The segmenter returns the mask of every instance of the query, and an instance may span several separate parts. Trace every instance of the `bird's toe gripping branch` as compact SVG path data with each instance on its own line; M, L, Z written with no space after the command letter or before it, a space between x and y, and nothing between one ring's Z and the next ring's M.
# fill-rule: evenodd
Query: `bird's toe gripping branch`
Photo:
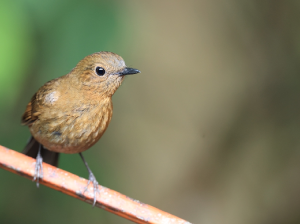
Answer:
M37 155L35 164L35 168L33 181L37 181L36 182L37 187L39 187L39 179L42 178L43 178L43 167L42 162L43 164L43 159L41 155L41 145L40 145L38 154Z
M93 206L95 206L97 197L97 194L100 194L100 191L98 187L98 183L93 173L91 171L89 174L89 179L87 185L84 190L84 192L88 191L88 187L90 184L91 182L93 186L93 196L94 194Z

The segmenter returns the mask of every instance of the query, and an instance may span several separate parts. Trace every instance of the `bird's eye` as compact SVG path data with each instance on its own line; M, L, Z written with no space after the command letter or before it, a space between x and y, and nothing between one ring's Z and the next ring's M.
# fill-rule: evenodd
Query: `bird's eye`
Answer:
M96 67L96 71L97 75L102 76L105 74L105 69L101 67Z

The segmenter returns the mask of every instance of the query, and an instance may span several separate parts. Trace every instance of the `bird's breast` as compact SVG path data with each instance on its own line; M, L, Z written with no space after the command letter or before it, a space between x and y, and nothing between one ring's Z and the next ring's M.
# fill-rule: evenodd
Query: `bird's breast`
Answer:
M112 104L110 99L91 104L82 104L72 109L72 111L62 112L61 111L57 113L52 112L52 116L46 115L45 117L41 116L33 124L30 128L30 130L34 138L51 151L66 153L78 153L86 150L96 143L101 137L109 125L112 115Z

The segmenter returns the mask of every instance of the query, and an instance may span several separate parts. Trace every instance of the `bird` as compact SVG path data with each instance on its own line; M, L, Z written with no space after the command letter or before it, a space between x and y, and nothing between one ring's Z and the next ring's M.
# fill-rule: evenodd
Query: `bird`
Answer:
M39 179L43 178L43 161L54 166L58 166L59 153L71 154L78 153L83 161L89 173L89 179L85 191L91 182L93 186L93 196L94 194L93 206L95 205L98 192L98 183L82 154L85 151L95 144L102 136L106 130L111 120L113 111L112 97L123 81L125 76L140 73L140 71L126 66L122 57L112 52L104 51L100 51L87 56L80 61L68 74L52 80L44 84L33 96L28 104L22 117L22 125L28 126L31 134L30 138L22 153L31 157L36 158L33 181L36 181L37 187L39 187Z

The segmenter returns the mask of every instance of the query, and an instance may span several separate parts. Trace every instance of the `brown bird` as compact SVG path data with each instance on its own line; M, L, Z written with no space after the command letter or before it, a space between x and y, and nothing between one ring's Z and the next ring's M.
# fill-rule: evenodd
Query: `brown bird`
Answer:
M43 85L34 95L29 103L22 117L22 124L28 126L32 136L22 153L37 159L36 160L34 177L39 187L39 178L43 178L42 161L57 166L58 162L59 153L79 153L89 173L89 181L87 186L92 182L94 193L94 206L96 201L96 195L98 191L98 183L83 156L82 152L88 149L99 140L109 125L112 115L113 108L112 101L112 96L124 80L125 75L140 73L137 69L126 67L124 60L118 55L111 52L98 52L88 56L81 60L73 70L68 74L50 81Z

